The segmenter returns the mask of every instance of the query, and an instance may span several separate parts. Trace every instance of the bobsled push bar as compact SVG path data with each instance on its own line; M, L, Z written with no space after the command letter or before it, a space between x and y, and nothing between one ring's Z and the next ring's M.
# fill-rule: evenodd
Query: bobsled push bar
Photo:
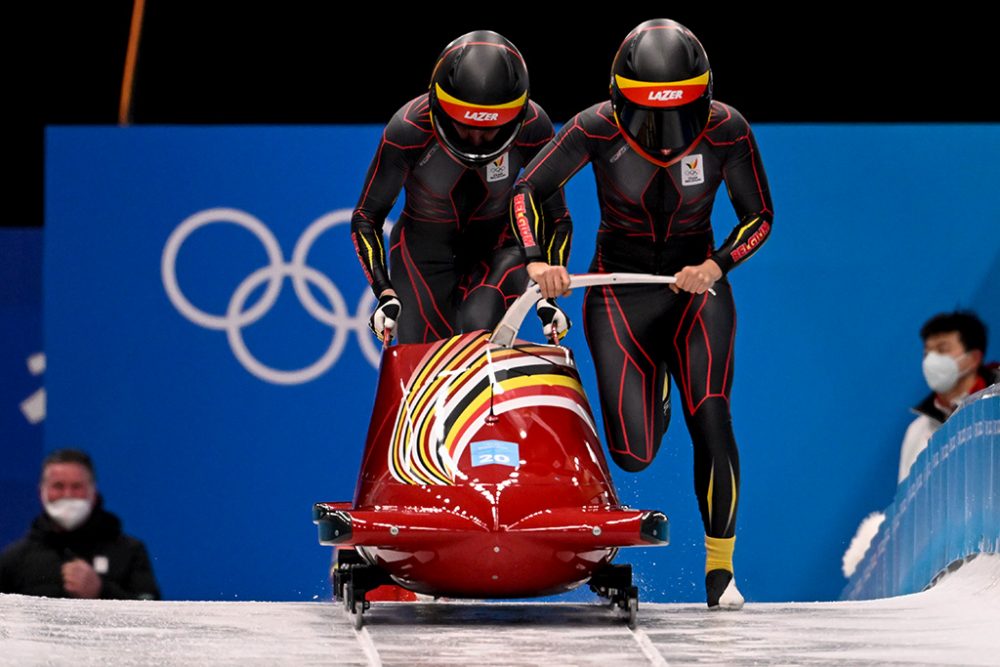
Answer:
M531 283L525 292L515 301L495 328L490 338L490 342L496 345L509 348L513 346L518 332L524 319L538 301L542 298L540 289L537 284ZM608 273L604 274L587 274L571 275L569 289L616 284L672 284L676 282L674 276L662 276L649 274L627 273ZM715 294L714 290L709 290L710 294Z

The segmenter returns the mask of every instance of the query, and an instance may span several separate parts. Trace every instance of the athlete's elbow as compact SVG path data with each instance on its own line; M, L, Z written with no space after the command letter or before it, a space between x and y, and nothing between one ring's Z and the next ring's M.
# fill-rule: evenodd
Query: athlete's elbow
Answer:
M530 182L522 176L515 183L513 189L513 193L515 196L519 194L529 196L533 196L534 189Z

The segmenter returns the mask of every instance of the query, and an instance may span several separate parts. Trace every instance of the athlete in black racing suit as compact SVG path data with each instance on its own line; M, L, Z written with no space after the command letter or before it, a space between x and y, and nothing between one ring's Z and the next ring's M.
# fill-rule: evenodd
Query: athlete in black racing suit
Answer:
M733 378L734 304L726 273L752 255L770 235L773 209L759 152L749 125L735 109L711 98L711 72L705 52L694 35L675 21L657 20L645 22L631 32L619 50L612 71L612 101L598 104L576 115L526 168L512 202L512 220L525 248L529 273L548 296L562 293L568 282L564 268L548 266L538 238L553 234L537 216L536 201L544 200L589 161L596 176L601 218L591 271L652 273L677 276L676 286L643 285L590 288L585 295L585 331L595 364L609 450L616 463L627 471L641 471L653 460L669 420L669 373L679 388L681 406L694 444L695 486L706 535L706 588L709 608L738 609L744 602L735 585L732 566L739 481L738 453L731 423L729 400ZM715 246L710 218L716 191L724 180L740 223L720 246Z
M395 336L401 343L428 342L466 331L493 328L511 301L523 292L527 284L523 252L507 222L508 208L514 182L523 166L553 137L553 125L543 110L528 98L528 76L522 56L508 40L492 31L476 31L459 37L445 48L434 69L429 92L406 103L386 125L352 218L352 237L367 278L380 302L370 324L381 340L384 328L396 326ZM561 189L542 199L544 216L554 230L570 226ZM383 246L383 223L403 186L406 190L405 207L390 234L391 282ZM540 303L538 310L547 334L564 335L569 323L553 302ZM559 234L563 243L545 254L549 263L564 264L568 255L568 234Z

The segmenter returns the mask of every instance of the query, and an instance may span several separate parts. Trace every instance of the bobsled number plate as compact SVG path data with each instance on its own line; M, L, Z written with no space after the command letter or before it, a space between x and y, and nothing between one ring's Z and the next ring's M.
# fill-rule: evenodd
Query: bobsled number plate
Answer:
M518 443L495 440L489 440L470 443L471 453L471 466L496 465L504 465L516 468L520 465Z

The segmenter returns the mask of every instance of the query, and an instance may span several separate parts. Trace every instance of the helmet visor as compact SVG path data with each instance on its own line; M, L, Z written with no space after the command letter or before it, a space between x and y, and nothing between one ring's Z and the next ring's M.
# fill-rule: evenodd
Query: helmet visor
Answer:
M439 84L435 84L431 96L432 120L442 143L457 157L467 163L481 165L496 158L508 148L517 136L527 109L527 91L516 99L503 104L485 105L466 102L448 94Z
M520 129L522 122L521 117L502 126L488 127L478 127L457 123L447 116L436 115L432 118L440 139L447 149L464 162L474 165L482 165L500 156L512 144Z
M633 103L622 104L617 116L621 127L635 142L654 155L663 155L663 151L675 152L684 150L694 142L708 124L710 109L710 100L701 98L682 107L670 108L652 108L639 106Z

